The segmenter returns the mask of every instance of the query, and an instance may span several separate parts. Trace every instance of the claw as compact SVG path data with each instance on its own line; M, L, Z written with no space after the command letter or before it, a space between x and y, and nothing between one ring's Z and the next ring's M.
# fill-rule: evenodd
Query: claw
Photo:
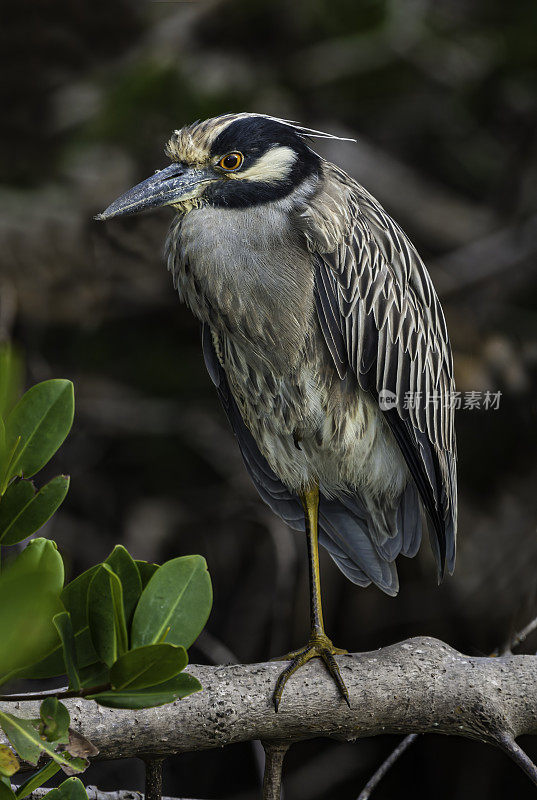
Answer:
M327 650L323 650L321 656L329 672L337 686L341 695L346 702L350 709L350 703L348 691L340 673L339 667L334 657L333 653Z
M290 664L282 671L277 680L273 695L273 702L277 713L285 685L290 677L312 658L320 657L334 681L342 697L350 708L349 694L346 686L341 676L339 668L334 655L347 654L346 650L334 647L332 643L325 634L314 634L306 646L274 660L291 660Z

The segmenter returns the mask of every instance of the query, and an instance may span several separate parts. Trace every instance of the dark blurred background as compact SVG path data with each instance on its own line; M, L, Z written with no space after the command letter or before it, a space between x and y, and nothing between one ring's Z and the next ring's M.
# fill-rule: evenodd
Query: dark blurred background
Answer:
M51 377L69 377L76 383L76 426L54 465L72 475L70 496L45 533L58 541L72 577L106 555L120 541L137 557L157 561L197 551L208 559L216 598L207 631L190 653L193 661L262 660L304 643L308 625L305 543L264 508L251 486L202 362L197 323L179 303L161 257L170 212L102 224L91 219L119 194L166 163L162 148L172 130L196 119L237 110L261 111L358 139L357 143L320 142L318 150L357 177L403 225L427 261L447 313L459 391L502 391L499 410L460 410L457 419L460 459L460 543L456 573L438 589L429 549L400 564L401 593L394 601L373 588L361 590L347 582L327 557L322 563L327 629L337 645L364 651L417 634L435 635L469 654L486 654L503 645L535 612L537 549L537 190L536 117L537 95L537 6L533 0L293 0L195 0L191 2L130 2L126 0L21 0L5 5L0 33L0 81L2 184L0 191L0 336L17 342L26 357L28 384ZM526 778L502 755L478 743L432 736L420 738L375 792L375 798L530 798L535 794ZM345 744L321 740L294 746L286 761L286 800L354 799L369 776L399 740L394 736ZM259 766L256 748L247 744L218 751L183 756L167 761L164 793L183 797L248 800L259 795ZM138 762L92 766L86 777L102 789L141 788L144 773ZM535 759L537 744L524 742Z

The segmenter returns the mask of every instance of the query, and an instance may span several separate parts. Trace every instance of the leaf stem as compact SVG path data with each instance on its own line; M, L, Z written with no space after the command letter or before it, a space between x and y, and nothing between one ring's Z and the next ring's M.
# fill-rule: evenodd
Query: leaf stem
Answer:
M63 699L75 697L85 697L89 695L98 694L112 689L111 683L106 683L97 686L82 688L78 690L62 687L58 689L47 690L41 692L17 694L0 695L0 701L4 702L15 701L40 700L50 697L55 697L59 699Z

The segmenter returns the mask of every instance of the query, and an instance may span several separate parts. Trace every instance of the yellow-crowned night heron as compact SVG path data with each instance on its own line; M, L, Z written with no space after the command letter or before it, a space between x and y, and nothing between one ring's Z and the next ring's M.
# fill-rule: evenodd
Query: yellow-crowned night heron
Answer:
M167 242L168 263L180 296L202 323L202 343L206 364L235 433L249 474L264 501L293 528L307 531L311 600L311 635L307 646L284 657L291 661L279 678L273 695L277 710L287 678L311 658L320 655L348 703L348 695L334 655L346 652L335 648L323 630L317 541L324 545L345 576L362 587L373 583L392 596L398 592L397 555L415 556L427 525L439 573L454 568L456 523L456 461L452 403L452 360L444 316L426 268L404 232L365 189L336 166L321 159L307 143L314 138L338 138L266 115L241 113L224 115L175 131L166 148L172 163L118 198L100 215L102 219L168 205L177 211Z

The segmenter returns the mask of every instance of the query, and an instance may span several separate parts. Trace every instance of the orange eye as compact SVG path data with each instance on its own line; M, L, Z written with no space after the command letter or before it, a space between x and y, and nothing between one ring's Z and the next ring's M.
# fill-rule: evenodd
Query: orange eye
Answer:
M220 167L227 171L234 171L238 169L242 164L244 159L242 154L239 152L232 152L223 157L218 163Z

